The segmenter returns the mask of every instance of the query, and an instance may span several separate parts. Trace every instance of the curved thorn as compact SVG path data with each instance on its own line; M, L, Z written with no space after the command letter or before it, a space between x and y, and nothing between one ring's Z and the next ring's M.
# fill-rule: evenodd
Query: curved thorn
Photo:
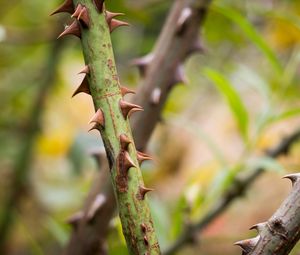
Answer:
M106 10L105 12L106 16L106 19L108 24L112 22L111 21L114 17L126 15L123 13L114 13Z
M257 236L257 237L250 239L248 239L236 242L236 243L233 244L239 246L240 246L242 250L245 255L251 252L258 242L260 238L260 236Z
M92 118L89 123L91 124L92 123L97 123L95 124L102 126L100 127L104 127L105 125L105 120L103 111L100 109L98 109L94 116Z
M123 97L128 94L135 94L136 92L127 88L127 87L122 86L120 87L121 93L121 94Z
M79 3L76 8L74 12L71 16L73 18L77 18L79 15L83 7L80 3Z
M58 36L58 39L62 37L62 36L69 35L74 35L80 38L81 38L81 33L80 28L76 19L71 25L67 26L65 30Z
M291 180L293 187L294 185L300 178L300 173L292 173L294 174L289 174L284 176L283 178L287 178L287 179Z
M127 150L128 146L131 142L131 141L125 134L121 134L119 138L120 140L121 149L126 150Z
M143 200L145 199L145 195L149 192L154 190L154 189L143 187L145 186L139 186L139 190L137 195L138 199Z
M119 105L122 113L124 117L125 118L129 117L133 112L142 111L143 111L143 108L141 106L127 102L121 99L119 102Z
M53 12L49 15L51 16L58 13L65 12L72 14L74 12L73 1L71 0L67 0Z
M88 82L86 77L85 77L80 85L73 94L72 97L76 96L78 94L83 92L84 93L91 95L91 94Z
M129 26L129 23L115 19L113 19L108 23L110 30L110 32L112 32L117 28L121 26Z
M128 152L126 151L125 150L124 156L123 163L126 171L128 172L131 167L135 167L135 168L137 167L132 160Z
M143 161L148 160L153 160L153 158L149 155L145 153L143 153L139 151L137 151L137 158L140 165Z
M84 74L82 73L86 74L89 74L90 72L90 70L89 65L87 65L77 74Z

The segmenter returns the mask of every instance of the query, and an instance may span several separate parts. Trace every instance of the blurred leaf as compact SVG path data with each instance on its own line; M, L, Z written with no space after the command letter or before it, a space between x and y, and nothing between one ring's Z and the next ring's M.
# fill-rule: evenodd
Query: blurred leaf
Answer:
M239 130L245 140L247 141L248 133L248 114L246 109L239 95L235 90L228 80L220 73L212 69L206 68L205 67L204 72L204 73L210 80L214 82L214 83L221 93L225 98L235 118L239 128Z
M254 26L240 13L229 7L223 5L219 5L213 4L211 8L211 10L212 10L223 15L234 22L234 23L238 25L249 39L255 44L257 48L261 50L261 51L269 61L277 73L281 73L282 71L282 67L276 55L273 51L259 34L256 30Z
M248 162L248 166L252 169L262 168L267 171L275 171L279 173L281 173L285 172L285 171L284 167L280 164L279 165L278 161L270 157L264 156L254 159L252 159Z

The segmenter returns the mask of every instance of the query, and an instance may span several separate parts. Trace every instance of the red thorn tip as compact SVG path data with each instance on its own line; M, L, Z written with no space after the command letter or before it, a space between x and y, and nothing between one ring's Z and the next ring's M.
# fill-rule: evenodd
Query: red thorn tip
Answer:
M143 108L141 106L127 102L123 100L120 100L119 104L120 106L121 111L124 117L125 118L130 117L130 116L133 112L142 111L143 111Z
M93 0L94 5L95 5L98 12L101 13L103 12L104 6L104 0Z
M84 74L82 73L86 74L89 74L90 73L90 69L88 65L87 65L77 74Z
M139 188L139 197L142 201L143 200L145 199L145 195L149 192L155 190L153 189L148 188L141 186Z
M121 94L123 97L128 94L135 94L135 91L129 89L126 87L122 86L120 87L121 93Z
M128 152L126 151L125 150L124 157L124 165L126 170L128 171L131 167L135 167L136 169L136 166L132 160Z
M87 218L89 221L93 219L98 211L102 208L105 203L107 199L106 198L103 194L98 194L94 200L87 213Z
M91 95L90 88L89 90L89 85L86 77L85 77L80 85L74 93L73 93L72 97L73 97L78 94L83 92L84 93Z
M77 212L71 216L67 219L67 223L71 225L75 228L77 227L79 222L81 221L84 216L84 213L82 211L78 211L80 212Z
M141 152L137 151L137 158L140 164L144 161L147 160L153 160L153 158L151 156Z
M111 20L116 17L119 16L124 15L124 13L116 13L110 12L106 10L105 12L106 14L106 19L108 24L111 23Z
M283 178L287 178L287 179L291 180L293 186L300 178L300 173L295 173L293 174L289 174L284 176Z
M109 24L110 32L112 32L117 28L121 26L129 26L129 23L115 19L112 19Z
M65 30L57 37L60 38L63 36L68 35L74 35L80 38L81 38L81 33L80 28L77 21L75 20L71 25L67 26Z
M92 118L89 123L92 124L90 123L95 123L103 127L104 127L105 123L104 115L101 109L98 109L94 116Z
M58 13L65 12L72 14L74 12L73 1L71 0L66 0L62 5L49 15L53 15Z
M128 146L131 142L131 141L125 134L121 134L120 137L120 141L121 147L123 150L127 150Z
M161 95L161 90L160 88L156 88L152 91L151 98L151 103L154 105L158 105L160 101Z

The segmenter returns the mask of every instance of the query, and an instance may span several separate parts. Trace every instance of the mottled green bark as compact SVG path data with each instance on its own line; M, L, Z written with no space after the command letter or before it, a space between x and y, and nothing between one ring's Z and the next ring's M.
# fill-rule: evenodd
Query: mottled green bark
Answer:
M101 9L103 1L79 0L75 0L72 2L66 1L67 5L71 3L75 12L79 4L84 8L85 19L88 20L88 26L83 19L78 22L79 27L81 39L85 62L88 67L89 71L86 75L85 80L80 90L89 91L92 97L95 108L96 114L92 119L95 124L94 128L100 131L105 146L110 168L111 177L115 193L124 235L131 254L147 255L160 254L160 251L151 216L147 200L144 195L148 191L144 186L143 180L139 165L137 152L133 140L128 118L131 112L136 110L140 110L138 106L133 106L128 104L124 101L116 68L110 36L110 32L115 21L109 22L107 12ZM78 36L78 32L75 27L72 33ZM66 12L70 12L69 7Z

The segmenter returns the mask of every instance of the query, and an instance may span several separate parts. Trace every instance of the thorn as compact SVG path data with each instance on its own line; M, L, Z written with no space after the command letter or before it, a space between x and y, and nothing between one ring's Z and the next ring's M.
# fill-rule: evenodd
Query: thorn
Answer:
M176 27L177 33L181 33L183 30L185 24L190 17L191 17L192 13L192 9L189 7L187 7L182 10L177 22Z
M195 52L204 53L206 51L204 46L203 45L202 40L201 42L200 38L197 37L197 38L191 46L187 54L189 55L195 53Z
M158 88L155 88L152 92L151 96L151 100L150 102L154 105L158 105L160 103L161 93L162 93L161 89L157 87Z
M120 139L121 149L126 150L127 150L128 146L131 142L131 141L125 134L121 134L119 138Z
M143 78L146 74L147 68L153 59L154 58L154 54L152 53L149 54L143 57L132 60L130 64L138 67L140 74Z
M141 106L127 102L121 99L119 103L121 111L124 117L125 118L130 117L130 115L134 112L139 111L143 111L143 108Z
M58 36L58 39L62 37L62 36L69 35L74 35L80 38L81 38L81 33L80 28L77 21L75 20L71 25L67 26L63 32Z
M119 16L123 16L125 14L123 13L116 13L110 12L106 10L105 12L106 14L106 20L108 24L110 24L112 19L115 17Z
M137 168L137 167L132 160L128 152L126 151L125 150L123 161L124 159L123 164L124 166L126 171L128 172L131 167L133 167Z
M242 250L245 255L250 253L256 245L258 242L260 238L260 236L257 236L257 237L250 239L248 239L236 242L236 243L233 244L239 246L240 246Z
M149 155L145 153L143 153L139 151L137 151L137 158L140 165L143 161L148 160L153 160L153 158Z
M148 188L141 186L139 186L139 191L138 196L137 194L138 199L143 200L145 199L145 195L149 192L155 190L153 189Z
M126 87L122 86L120 87L121 93L121 94L123 97L127 94L135 94L135 91L129 89Z
M102 13L104 8L104 0L93 0L93 2L95 6L99 13Z
M145 236L143 237L144 243L146 246L149 246L149 242L147 238L147 236Z
M90 88L89 90L89 85L86 77L85 77L80 85L73 94L72 97L73 97L82 92L87 94L91 95Z
M76 229L79 223L82 219L84 217L84 213L81 211L79 211L77 212L68 218L67 221L68 224L72 225L73 228Z
M265 221L264 223L260 223L256 224L249 228L251 229L248 230L253 230L253 229L257 230L258 233L262 233L261 232L265 226L266 225Z
M84 74L82 73L86 74L89 74L90 73L90 69L88 65L87 65L77 74Z
M147 227L145 223L142 223L140 226L143 233L146 233L147 229Z
M73 1L71 0L66 0L64 3L53 12L49 15L51 16L55 14L63 12L67 12L71 14L74 12Z
M106 198L103 194L98 194L94 200L87 213L87 220L90 221L94 218L97 212L102 208L105 203L107 199Z
M97 123L96 124L101 126L102 127L106 126L105 125L105 121L104 114L101 109L98 109L97 111L90 121L89 124L93 123Z
M291 180L293 187L294 185L300 177L300 173L295 173L293 174L289 174L284 176L283 178L287 178L287 179Z
M72 15L71 17L78 19L76 20L82 21L82 22L85 26L89 27L90 23L90 21L87 9L86 7L80 4L79 3L75 11Z
M174 79L173 84L181 83L185 84L187 83L187 79L184 72L184 68L183 65L178 65L177 69L176 67L175 75Z
M87 131L90 132L90 131L95 130L100 131L100 127L101 127L99 124L95 123L92 128L91 128Z
M129 26L129 23L115 19L111 19L110 23L107 24L109 24L110 32L112 32L117 28L121 26Z

